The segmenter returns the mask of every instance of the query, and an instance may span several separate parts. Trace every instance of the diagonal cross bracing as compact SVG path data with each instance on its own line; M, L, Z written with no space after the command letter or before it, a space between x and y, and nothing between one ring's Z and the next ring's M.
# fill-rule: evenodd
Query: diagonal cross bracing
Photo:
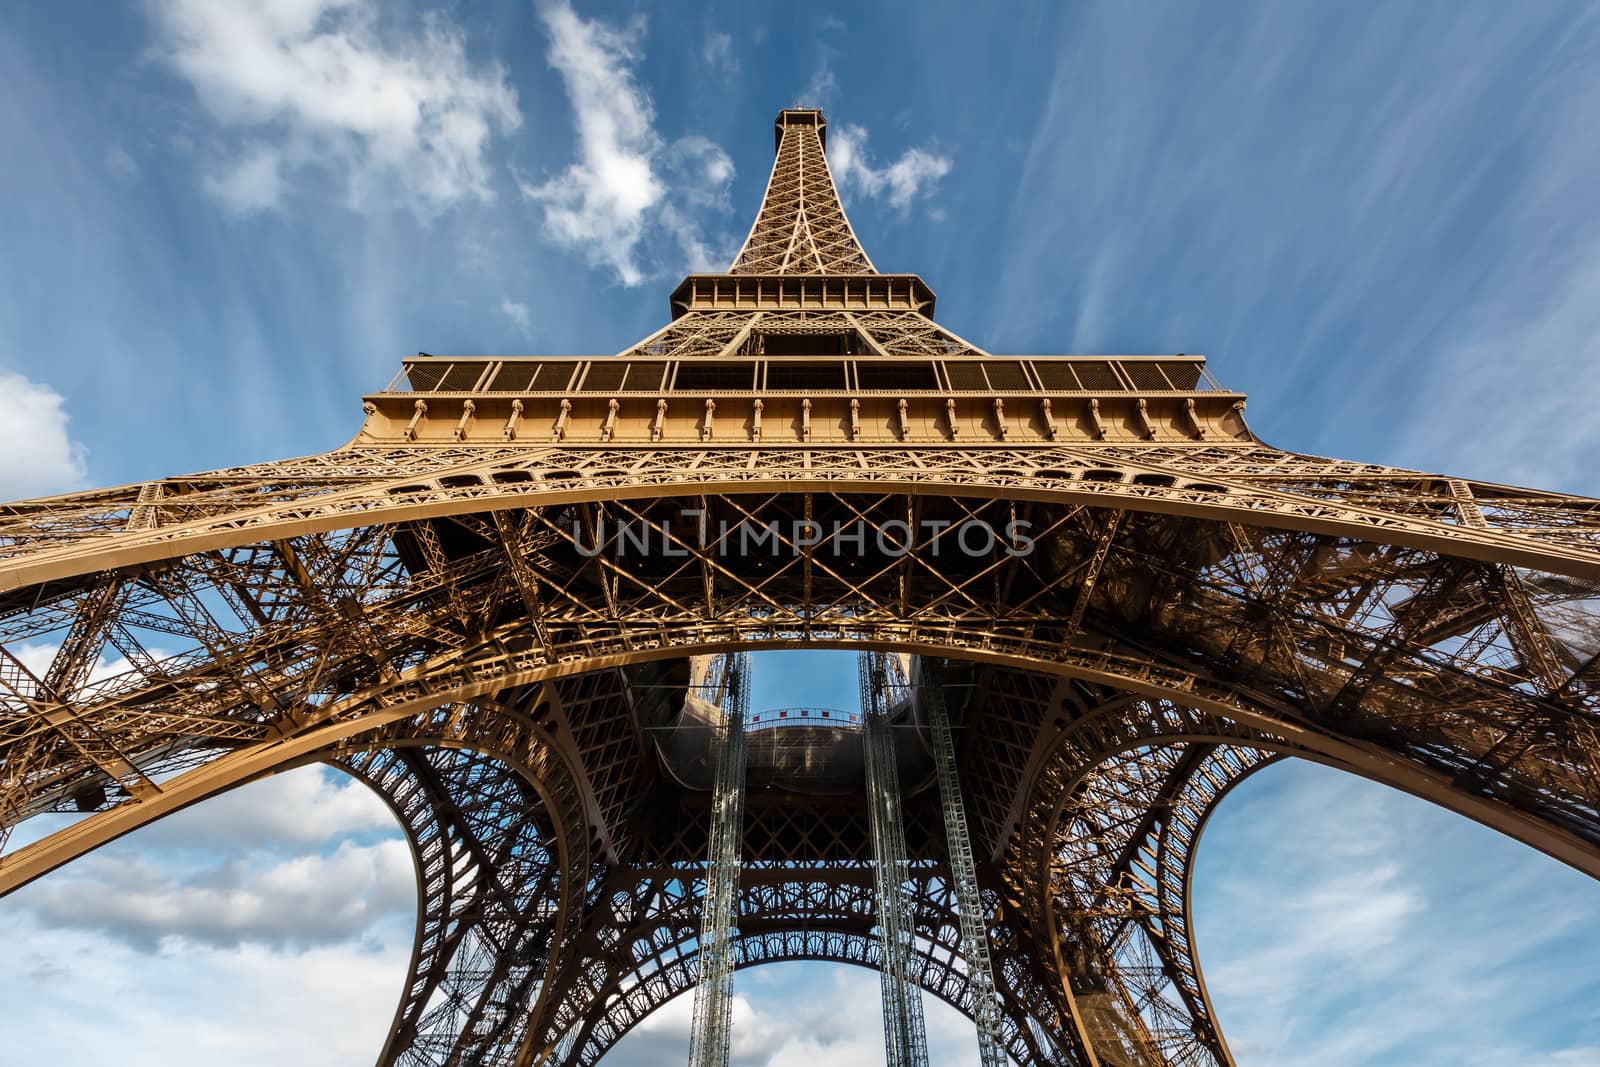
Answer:
M794 107L781 112L777 121L777 150L765 197L749 235L730 269L731 274L807 274L848 275L877 273L845 216L824 152L825 123L819 111Z
M1278 755L1314 758L1434 800L1600 878L1600 500L1279 451L1256 439L1243 418L1244 395L1221 389L1198 356L992 356L936 323L933 292L915 275L878 274L849 227L828 170L821 112L794 107L779 114L777 157L756 225L729 273L691 276L672 293L673 320L617 357L413 357L390 389L364 397L367 418L350 444L324 454L0 506L0 833L45 810L83 812L71 826L0 857L0 896L125 833L274 770L321 759L362 771L412 827L422 908L408 987L378 1063L591 1066L642 1017L705 978L707 1034L727 1044L727 970L788 958L883 964L892 1063L922 1062L914 984L981 1021L991 977L1011 1061L1078 1067L1232 1067L1201 976L1187 911L1193 854L1210 809L1240 777ZM723 671L729 653L802 645L869 649L873 804L761 780L742 834L706 803L716 766L691 788L663 776L651 736L675 714L689 660ZM950 718L967 725L957 778L901 801L894 778L922 784L955 767L939 708L925 711L932 744L891 745L889 719L908 680L890 651L938 659ZM958 826L947 869L936 823L968 811L991 898L974 899ZM618 522L649 531L652 553L593 552ZM970 554L960 540L968 526L997 536ZM723 723L724 692L698 718Z

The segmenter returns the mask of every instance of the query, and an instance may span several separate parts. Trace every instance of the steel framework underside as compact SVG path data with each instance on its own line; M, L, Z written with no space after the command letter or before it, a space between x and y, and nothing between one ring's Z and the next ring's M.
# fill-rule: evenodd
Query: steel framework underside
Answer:
M1332 763L1442 803L1592 873L1599 873L1595 735L1597 599L1590 572L1552 552L1537 569L1373 539L1286 528L1244 509L1230 521L1155 509L1137 496L1092 504L1075 495L962 496L952 473L938 493L886 491L870 476L821 491L702 494L693 483L624 500L611 487L542 505L527 499L440 516L259 539L269 519L237 526L230 543L193 551L174 531L167 560L82 569L7 594L5 647L60 639L54 663L39 676L8 651L3 680L17 702L5 725L7 825L38 810L93 812L58 835L0 858L0 887L11 890L101 843L206 796L305 760L328 759L368 774L404 815L424 872L437 872L438 856L502 856L508 845L478 842L451 775L497 776L541 797L542 825L489 825L481 832L537 836L551 894L539 905L468 896L461 876L428 875L414 980L392 1037L393 1062L432 1062L424 1050L465 1049L521 1011L517 1048L564 1047L585 1063L662 998L687 987L698 890L665 913L664 883L698 886L706 842L693 823L656 841L641 823L654 781L629 672L661 671L691 655L799 644L899 650L973 665L960 757L1012 1054L1023 1062L1084 1062L1086 1042L1126 1044L1126 1062L1226 1062L1187 931L1186 883L1193 844L1216 796L1264 758L1287 753ZM777 872L744 874L736 965L772 958L839 958L875 964L864 821L849 847L802 812L752 810L743 853L779 863ZM866 524L869 553L834 556L827 541L743 563L685 536L678 556L628 560L585 554L602 519L698 530L690 511L785 531L796 517ZM1029 517L1035 551L1012 556L1001 542L984 558L895 543L907 518L1008 520ZM961 1007L969 998L952 909L919 919L924 986ZM462 954L528 942L547 943L541 975L471 965ZM810 847L832 868L817 885L764 884ZM946 864L936 811L912 844ZM859 900L847 907L827 884L852 872ZM129 666L108 679L90 675L108 653ZM391 750L417 754L369 773L370 761ZM505 876L478 863L483 894ZM140 530L100 533L105 549ZM482 976L472 992L453 973Z
M705 396L697 437L672 438L664 394L628 444L610 422L575 440L564 397L501 398L510 414L489 436L474 436L472 387L369 401L369 420L405 416L347 446L310 457L0 506L0 842L20 820L67 810L83 817L48 838L0 854L0 895L166 814L310 762L358 775L388 802L411 842L420 922L408 978L379 1064L590 1065L707 967L700 959L713 795L668 774L652 738L681 708L691 659L808 646L904 655L941 682L948 752L936 724L914 715L900 732L908 974L920 987L969 1015L989 1015L962 928L983 930L999 1018L987 1021L1015 1063L1074 1067L1230 1067L1190 929L1194 856L1207 821L1233 786L1269 760L1314 759L1433 801L1600 877L1600 501L1274 450L1167 378L1163 395L1074 393L1071 427L1042 386L1023 427L1015 394L867 399L898 412L897 439L869 445L841 393L838 418L815 433L804 368L824 358L890 362L983 356L919 311L890 309L897 291L860 251L827 174L816 112L786 111L766 203L729 276L728 301L823 303L756 330L758 312L722 306L718 286L688 293L672 324L624 356L672 351L692 358L756 351L796 381L792 441L763 443L758 396L744 438L726 444ZM828 960L879 968L873 849L865 794L748 791L738 852L733 938L717 966ZM968 842L947 842L938 770L959 784ZM605 531L640 530L653 549L630 550ZM521 414L546 403L553 421L527 433ZM814 290L766 288L772 275L818 282ZM978 406L983 422L959 422L959 402Z

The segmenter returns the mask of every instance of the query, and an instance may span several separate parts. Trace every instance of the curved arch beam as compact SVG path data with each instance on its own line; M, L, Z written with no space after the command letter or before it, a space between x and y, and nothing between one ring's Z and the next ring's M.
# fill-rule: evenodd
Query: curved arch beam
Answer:
M1043 958L1054 960L1062 1007L1086 1047L1115 1050L1112 1062L1202 1063L1230 1067L1233 1061L1215 1020L1191 933L1189 899L1195 848L1205 821L1228 790L1261 765L1290 754L1349 770L1473 816L1446 798L1417 790L1409 776L1379 773L1369 764L1346 762L1331 747L1280 733L1166 702L1118 699L1078 719L1058 735L1051 756L1027 788L1032 804L1005 868L1010 889Z
M163 783L156 794L124 801L0 859L0 896L91 850L175 811L315 753L360 740L364 734L445 705L489 698L502 691L576 673L630 663L732 650L794 647L791 639L770 634L745 636L734 626L714 634L683 633L683 643L548 665L532 647L521 653L503 651L513 633L528 636L520 623L474 657L447 656L412 669L393 683L340 701L305 721L292 736L247 745ZM905 635L916 627L863 625L857 638L813 639L815 647L875 647L918 654L953 656L1071 678L1194 709L1212 717L1197 736L1202 739L1255 738L1266 732L1300 751L1340 763L1472 817L1596 877L1600 877L1600 845L1491 798L1462 791L1444 770L1435 769L1374 743L1360 743L1335 737L1300 722L1298 715L1267 696L1217 682L1195 671L1166 666L1130 652L1058 650L1054 663L990 646L986 634ZM460 712L445 715L437 725L446 735L471 728Z
M1055 822L1046 889L1050 902L1042 921L1074 1018L1085 1038L1103 1054L1114 1049L1134 1062L1158 1056L1161 1062L1233 1067L1233 1061L1206 992L1192 933L1188 905L1189 877L1201 819L1221 793L1272 756L1257 748L1156 738L1140 748L1122 751L1081 774Z
M691 865L640 880L608 894L610 900L592 913L606 931L590 939L599 951L575 964L578 977L562 1009L563 1037L551 1063L590 1065L653 1011L693 985L698 975L697 927L701 873ZM754 870L740 894L735 964L741 968L774 961L806 959L876 966L878 943L872 931L874 904L868 867L859 861L803 872L791 880L783 870ZM912 912L917 931L918 982L926 990L970 1016L972 1006L965 978L956 965L960 955L948 882L938 865L923 865L916 870ZM1054 1051L1040 1045L1046 1029L1027 1017L1034 1007L1051 1007L1042 990L1019 990L1001 986L1008 1014L1006 1040L1013 1056L1021 1063L1051 1063L1072 1050L1061 1037Z
M1600 502L1457 479L1470 495L1465 504L1442 478L1410 471L1296 455L1257 445L1216 445L1204 449L1125 445L1096 447L827 450L669 450L629 452L624 470L610 450L480 446L476 448L363 447L282 463L12 504L0 531L0 591L250 543L345 529L361 523L396 523L485 511L676 495L879 492L1113 508L1339 536L1592 579L1600 578ZM1485 524L1468 529L1459 520L1467 505Z
M559 793L559 783L535 783L506 763L465 748L427 747L419 743L346 755L335 762L374 789L399 814L417 866L419 922L404 991L378 1063L382 1067L433 1064L477 1057L490 1063L512 1058L534 1026L559 963L567 912L584 894L562 884L576 872L561 861L573 829L560 830L562 811L547 807L546 798Z
M458 515L444 526L361 527L336 538L307 537L185 557L164 570L109 572L85 591L38 590L33 610L0 611L0 640L45 641L67 622L92 617L103 633L66 641L44 678L34 678L15 653L0 651L0 701L16 713L0 722L0 751L10 780L0 794L0 827L48 805L93 803L93 790L158 795L154 778L216 751L289 736L425 666L480 656L487 642L525 667L554 670L644 659L670 645L681 651L767 642L873 641L935 646L963 659L999 654L1048 666L1119 648L1123 673L1142 671L1181 687L1200 677L1215 691L1248 690L1252 703L1322 730L1427 762L1459 757L1448 773L1464 791L1491 792L1549 809L1550 820L1600 839L1589 794L1600 771L1600 597L1581 583L1364 542L1072 507L1036 511L1037 559L990 547L990 556L953 566L931 538L907 553L838 565L803 551L763 569L720 560L716 549L679 543L649 565L585 554L575 523L600 519L666 522L696 503L661 497L640 506L619 500L577 512ZM713 500L726 519L777 523L811 511L876 526L880 535L918 506L1004 522L1010 507L978 500L778 494ZM129 626L176 635L190 650L157 661L129 640ZM115 679L81 683L104 641L123 649L133 669ZM226 623L207 604L229 605Z
M1158 846L1157 882L1162 931L1171 943L1175 983L1182 987L1186 998L1197 1003L1195 1011L1209 1021L1224 1063L1233 1067L1234 1060L1210 998L1195 937L1192 906L1195 865L1199 843L1212 815L1234 788L1251 775L1284 757L1268 751L1241 746L1220 746L1212 751L1207 772L1192 774L1163 823Z
M875 970L878 966L878 941L856 932L816 928L803 931L792 930L740 936L735 943L735 969L743 970L773 963L807 961L845 964ZM607 1009L622 1016L607 1018L608 1030L576 1048L570 1058L559 1062L580 1067L592 1067L623 1038L670 999L692 988L696 979L698 954L689 954L653 976L650 983L631 988ZM964 980L950 981L944 965L923 948L914 954L919 967L915 978L919 987L970 1019L972 1014ZM1014 1062L1028 1064L1078 1064L1068 1049L1043 1047L1024 1021L1007 1016L1006 1050Z
M1424 758L1447 749L1474 757L1479 766L1452 768L1461 779L1513 777L1528 794L1553 786L1586 796L1600 780L1596 730L1600 684L1600 599L1585 584L1364 542L1072 507L1036 511L1037 559L990 547L990 557L951 562L930 538L910 552L839 566L811 552L761 568L723 561L716 548L682 542L649 565L586 554L573 523L671 521L694 503L660 497L641 506L618 500L577 512L459 515L446 525L364 526L337 537L307 537L185 557L160 571L111 571L82 591L37 590L33 608L0 612L0 641L49 641L67 624L91 619L37 679L14 653L0 652L1 702L17 713L0 721L0 748L10 781L0 793L0 823L101 787L154 794L155 777L213 750L291 734L355 691L376 691L412 664L474 654L494 640L530 665L629 659L668 643L695 646L786 639L931 641L968 657L992 651L1050 663L1132 638L1123 658L1162 675L1210 675L1220 689L1239 684L1332 732L1395 744L1419 724L1435 735L1411 740ZM766 499L716 498L713 505L734 522L780 523L811 511L887 530L918 507L1003 523L1011 507L974 500L775 494ZM130 626L174 636L188 651L157 660L130 639ZM132 667L115 680L85 681L108 640ZM1592 806L1582 802L1565 819L1595 822ZM532 621L518 633L503 621L517 614Z

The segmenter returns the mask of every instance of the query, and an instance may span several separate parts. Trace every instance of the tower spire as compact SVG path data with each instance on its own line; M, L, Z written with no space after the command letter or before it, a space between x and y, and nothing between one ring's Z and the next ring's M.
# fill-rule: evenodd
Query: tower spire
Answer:
M795 108L781 110L775 121L776 157L763 201L751 231L728 273L735 274L873 274L877 272L854 233L838 197L825 154L826 121L819 109Z

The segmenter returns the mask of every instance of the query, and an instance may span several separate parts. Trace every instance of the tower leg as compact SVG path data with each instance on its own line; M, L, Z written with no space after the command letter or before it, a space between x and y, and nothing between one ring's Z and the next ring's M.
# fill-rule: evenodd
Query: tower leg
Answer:
M888 690L890 671L898 671L898 661L882 653L862 653L859 662L868 802L875 860L874 873L881 954L880 963L887 1067L928 1067L928 1054L920 990L910 969L914 958L913 926L904 889L909 873L896 754L890 731Z
M1007 1067L1001 1027L1002 1018L995 987L974 862L956 768L955 751L943 692L929 662L922 660L922 692L932 737L936 768L962 944L973 1001L981 1067Z
M734 967L734 912L740 865L745 764L744 724L748 702L750 662L748 655L724 656L716 686L725 717L714 738L715 775L705 891L702 905L699 981L695 989L689 1067L727 1067L731 1045L732 976Z

